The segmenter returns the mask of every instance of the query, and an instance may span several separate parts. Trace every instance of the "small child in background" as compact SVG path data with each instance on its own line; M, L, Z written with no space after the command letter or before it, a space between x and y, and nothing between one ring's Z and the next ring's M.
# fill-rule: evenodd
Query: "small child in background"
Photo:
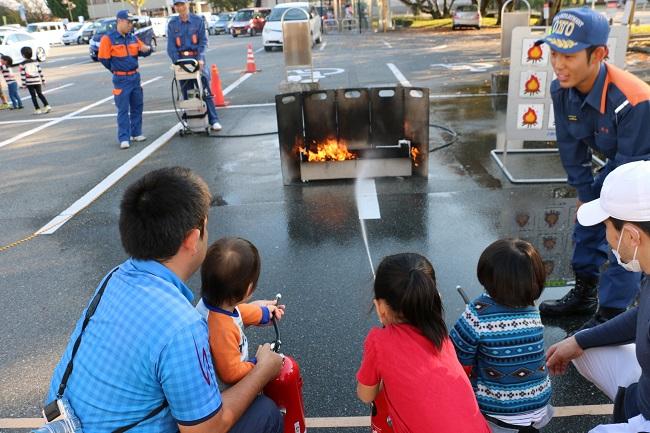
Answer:
M383 328L373 328L366 337L361 365L357 374L357 395L365 403L373 402L381 390L384 394L393 428L396 433L488 433L489 429L478 407L469 379L458 361L443 318L443 309L441 299L436 287L435 274L431 263L423 256L411 252L385 257L378 267L374 285L374 306Z
M239 238L223 238L218 240L209 247L201 269L201 286L202 302L209 311L207 320L210 347L217 375L222 382L229 385L235 384L253 369L256 362L256 358L248 358L248 341L243 331L246 326L268 324L274 315L278 321L284 313L285 305L276 305L274 301L263 300L250 303L243 303L249 300L256 288L260 272L261 262L257 248L247 240ZM200 312L202 306L196 306Z
M40 114L42 113L37 100L37 96L40 99L44 106L44 112L49 113L52 109L42 92L42 88L45 84L45 79L40 64L32 59L33 53L31 47L22 47L21 52L25 60L19 67L22 84L22 88L27 88L29 92L35 109L34 114Z
M6 109L10 107L8 103L8 101L5 95L4 94L2 87L2 83L0 81L0 110Z
M551 385L545 363L543 328L539 312L534 303L540 297L544 287L546 275L542 260L538 252L530 243L516 239L503 239L495 242L486 248L480 257L477 268L478 279L486 292L468 304L450 333L460 361L468 372L480 407L493 433L511 432L534 433L547 424L553 416L553 407L549 405L551 394Z
M13 61L11 57L4 55L0 56L0 66L4 80L7 83L9 96L12 104L12 109L22 109L23 105L18 92L18 85L14 74L11 68L13 65Z

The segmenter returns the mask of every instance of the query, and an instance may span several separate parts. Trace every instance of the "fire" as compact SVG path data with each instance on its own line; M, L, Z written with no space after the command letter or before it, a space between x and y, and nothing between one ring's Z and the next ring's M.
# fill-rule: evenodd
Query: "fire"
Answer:
M323 143L318 143L316 146L316 152L302 147L299 148L299 153L307 157L308 162L319 161L340 161L356 159L357 155L349 151L348 150L346 144L340 143L334 138L329 138Z
M420 153L419 149L416 147L411 147L411 152L410 150L411 157L413 161L415 167L418 167L419 165L418 160L419 162L419 157Z
M530 95L535 95L541 92L541 85L539 79L536 75L532 74L528 80L526 82L524 86L524 93Z
M528 55L527 61L535 63L541 61L543 57L543 53L542 48L538 45L532 45L527 52L527 57Z
M537 114L534 109L529 107L526 113L525 112L522 118L522 125L529 127L536 125L537 125L537 121L538 117Z

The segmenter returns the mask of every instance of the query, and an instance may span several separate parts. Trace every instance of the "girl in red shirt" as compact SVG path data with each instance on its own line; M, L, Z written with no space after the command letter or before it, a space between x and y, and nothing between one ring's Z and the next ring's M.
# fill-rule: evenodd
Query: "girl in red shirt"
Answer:
M489 429L479 409L469 379L458 361L453 345L450 341L444 320L442 302L436 287L435 274L431 263L423 256L411 252L384 257L378 268L374 285L374 306L383 328L372 328L366 339L362 361L357 376L357 393L359 398L366 403L372 402L381 390L385 396L392 425L395 433L489 433Z

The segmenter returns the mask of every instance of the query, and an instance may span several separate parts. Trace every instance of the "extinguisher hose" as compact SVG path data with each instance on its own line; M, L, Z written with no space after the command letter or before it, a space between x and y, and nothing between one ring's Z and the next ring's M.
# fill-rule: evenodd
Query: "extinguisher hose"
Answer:
M279 329L275 317L272 317L272 322L276 336L276 339L274 343L275 343L273 349L274 352L279 353L281 344Z

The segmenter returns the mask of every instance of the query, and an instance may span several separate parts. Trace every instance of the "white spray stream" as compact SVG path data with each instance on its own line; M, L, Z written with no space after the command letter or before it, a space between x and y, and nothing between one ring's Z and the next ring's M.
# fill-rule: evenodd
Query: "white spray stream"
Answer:
M356 179L355 188L355 197L359 216L361 231L373 278L375 277L374 265L370 251L365 220L368 219L378 219L380 218L375 185L374 179L360 177Z

